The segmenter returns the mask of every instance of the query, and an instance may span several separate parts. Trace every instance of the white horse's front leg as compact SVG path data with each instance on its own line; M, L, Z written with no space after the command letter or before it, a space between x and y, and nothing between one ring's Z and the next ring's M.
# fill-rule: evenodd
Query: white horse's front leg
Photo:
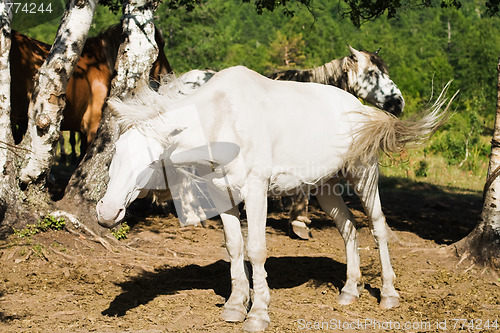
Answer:
M239 212L237 206L227 212L220 214L224 226L225 242L230 259L231 287L231 294L228 300L225 304L222 317L225 321L232 322L241 322L246 318L249 301L249 283L244 263L244 246L239 217Z
M266 242L265 238L266 234L267 198L267 183L257 179L253 179L248 181L251 186L245 199L248 227L247 252L253 271L253 296L251 309L244 325L244 330L250 332L257 332L264 331L267 327L270 321L268 313L268 307L270 300L270 293L266 278L267 276L264 265L267 257Z
M345 204L342 197L331 192L337 182L333 180L326 184L317 196L317 198L323 210L333 218L340 233L344 241L346 254L347 277L346 282L338 298L338 304L347 305L351 304L357 300L363 287L361 279L360 262L357 234L355 227L353 216Z

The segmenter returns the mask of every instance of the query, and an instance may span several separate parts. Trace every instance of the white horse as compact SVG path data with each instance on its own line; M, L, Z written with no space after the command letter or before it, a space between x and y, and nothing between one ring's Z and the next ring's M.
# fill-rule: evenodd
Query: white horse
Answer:
M267 77L277 80L305 82L312 82L336 86L348 92L361 99L397 116L403 112L405 103L401 91L389 76L386 64L379 56L377 52L359 51L348 45L350 55L329 62L317 67L309 69L298 69L275 72ZM293 198L293 202L290 213L289 226L288 230L290 235L294 235L302 239L308 239L312 236L309 227L311 220L307 217L308 201L308 194L301 192ZM182 88L186 94L192 89L197 89L213 77L216 72L209 70L192 70L180 76L179 80L184 83ZM280 198L275 198L274 202L279 202L282 206ZM189 211L189 205L185 205L185 210Z
M270 297L264 265L266 258L266 231L267 197L269 193L277 194L315 188L320 205L335 221L345 242L347 261L347 279L339 297L339 303L348 304L356 300L362 287L357 236L352 217L341 196L332 194L330 190L338 180L337 173L344 170L357 191L370 222L370 227L378 247L381 264L381 308L390 308L398 304L399 297L394 285L395 275L390 262L385 218L382 212L378 189L378 151L397 152L408 142L422 143L444 120L448 107L440 111L446 101L443 91L435 105L418 120L403 122L387 112L363 105L352 95L338 88L319 84L271 80L243 67L234 67L219 72L206 84L188 96L174 97L167 94L161 95L147 89L141 89L124 102L114 98L108 102L120 121L122 130L109 171L110 179L106 193L97 205L98 222L105 227L113 227L123 219L127 205L164 180L165 172L164 164L208 167L213 172L205 177L212 188L208 196L219 190L220 198L229 193L231 204L220 214L224 228L226 246L231 262L231 294L224 307L222 317L229 322L245 321L244 329L252 332L265 330L269 323L268 308ZM236 202L245 201L247 215L248 233L245 248ZM244 262L244 248L253 269L253 295L252 299Z

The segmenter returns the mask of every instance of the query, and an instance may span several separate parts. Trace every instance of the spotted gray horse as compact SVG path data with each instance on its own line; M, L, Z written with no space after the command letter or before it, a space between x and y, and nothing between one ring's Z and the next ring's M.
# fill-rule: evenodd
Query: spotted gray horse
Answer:
M379 57L378 52L359 51L348 45L351 55L333 60L323 65L311 69L279 71L267 77L272 79L305 82L312 82L336 86L377 107L398 116L403 112L405 102L400 90L394 82L390 79L386 65L383 60ZM308 239L312 236L309 227L311 222L308 216L308 195L300 192L293 200L289 223L289 234L297 236L302 239Z

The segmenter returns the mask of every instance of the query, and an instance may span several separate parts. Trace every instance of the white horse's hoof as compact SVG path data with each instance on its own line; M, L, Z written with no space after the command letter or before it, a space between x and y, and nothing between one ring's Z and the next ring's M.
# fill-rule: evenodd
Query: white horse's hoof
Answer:
M254 318L248 318L243 325L243 328L245 332L264 332L267 328L269 324L269 322L262 320Z
M348 305L352 304L357 301L358 297L344 292L342 292L337 298L337 303L341 305Z
M312 235L310 230L306 224L305 222L294 220L296 221L291 222L291 228L293 233L301 239L306 240L311 239Z
M381 300L379 307L384 310L393 308L398 306L399 304L399 297L391 296L385 296L387 297L382 297Z
M246 317L246 313L233 309L224 309L221 315L222 319L227 322L242 322L244 321Z

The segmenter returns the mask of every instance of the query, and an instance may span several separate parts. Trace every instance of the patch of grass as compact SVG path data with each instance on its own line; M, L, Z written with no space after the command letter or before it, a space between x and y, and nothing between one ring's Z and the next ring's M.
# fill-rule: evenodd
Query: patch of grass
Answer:
M446 158L440 154L430 152L424 146L420 148L405 150L399 154L381 155L380 162L380 169L381 175L391 178L405 179L414 182L424 182L432 185L443 186L460 190L477 192L481 192L485 183L488 166L488 156L486 155L476 159L471 158L470 162L474 164L471 168L465 162L462 166L460 163L454 164L450 164Z
M118 227L111 230L111 232L116 239L119 240L126 239L127 237L127 235L130 230L130 228L126 222L124 222Z
M56 218L49 214L35 224L29 224L23 229L18 230L14 228L14 234L21 238L26 238L36 234L50 230L61 230L65 227L65 222L64 218Z
M32 246L33 254L38 257L41 258L45 258L44 249L43 245L37 243Z

